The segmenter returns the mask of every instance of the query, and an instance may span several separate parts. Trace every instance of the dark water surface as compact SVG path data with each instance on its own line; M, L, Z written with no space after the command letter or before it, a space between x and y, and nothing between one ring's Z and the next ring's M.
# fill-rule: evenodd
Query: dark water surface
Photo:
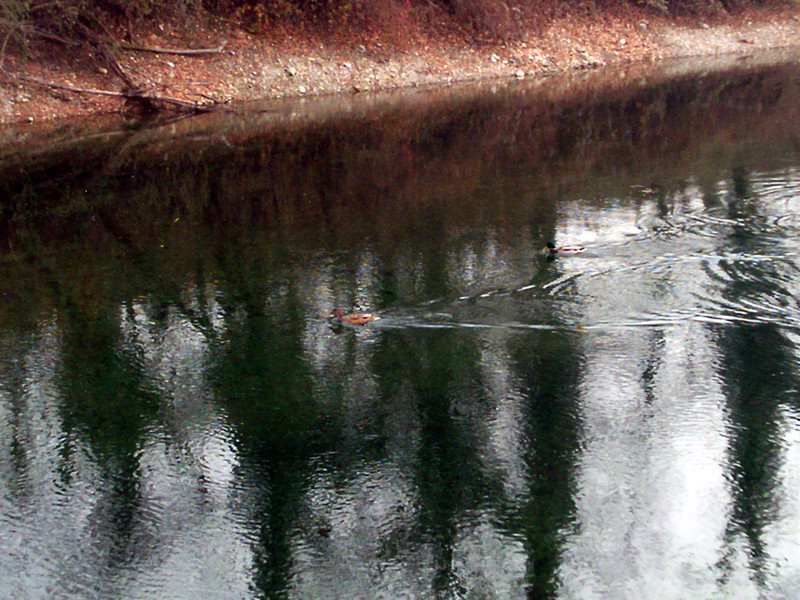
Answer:
M648 73L625 72L392 96L341 98L303 104L264 104L242 115L214 115L148 128L86 132L69 122L47 133L48 145L22 135L0 162L0 598L174 599L321 598L797 599L800 594L800 71L798 62L759 65L742 60L736 68ZM338 325L327 317L334 306L378 312L382 319L364 329ZM547 260L539 250L547 240L588 245L584 256Z

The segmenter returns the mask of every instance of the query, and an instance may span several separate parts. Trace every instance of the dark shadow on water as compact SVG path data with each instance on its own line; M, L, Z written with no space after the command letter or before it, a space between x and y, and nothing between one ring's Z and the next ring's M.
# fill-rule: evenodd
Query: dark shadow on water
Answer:
M374 368L382 374L381 397L390 402L397 402L405 396L404 402L412 402L419 421L419 440L413 457L415 486L418 490L419 518L411 538L429 543L432 552L435 572L431 584L434 597L443 598L461 597L469 584L457 570L454 561L454 552L460 528L471 515L476 515L493 494L498 482L487 479L480 465L478 443L464 422L460 410L481 411L486 400L472 391L480 388L480 376L476 369L476 349L473 339L456 331L441 331L412 336L402 333L388 336L375 358Z
M575 459L580 447L579 389L581 356L569 342L569 337L557 339L546 333L539 336L530 336L515 351L516 368L524 383L526 406L524 426L526 437L532 441L524 456L531 488L529 498L518 510L518 530L523 531L528 558L526 584L527 598L556 598L559 584L557 575L565 542L573 524L575 483Z
M724 390L729 422L728 477L733 496L733 506L725 532L725 548L718 563L720 584L725 585L735 569L731 559L741 536L746 546L751 576L760 589L770 589L771 558L766 548L767 529L778 518L779 506L775 491L779 486L783 455L781 440L781 409L785 406L800 410L800 379L794 344L778 324L734 324L714 330L720 356L720 375ZM751 188L747 171L740 166L731 171L732 193L727 200L728 217L735 223L725 247L742 254L758 253L762 245L761 235L766 223L759 199ZM737 264L737 275L721 292L733 301L747 300L759 304L790 293L775 283L783 280L778 271L782 265L767 262Z

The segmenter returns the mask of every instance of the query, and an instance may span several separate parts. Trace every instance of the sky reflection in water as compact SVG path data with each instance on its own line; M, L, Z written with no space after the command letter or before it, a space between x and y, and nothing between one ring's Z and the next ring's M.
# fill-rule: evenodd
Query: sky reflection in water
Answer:
M225 132L226 142L202 157L165 150L168 162L114 153L102 178L75 157L75 166L52 165L33 192L8 184L15 226L6 226L2 267L5 303L0 318L0 596L18 598L458 598L795 598L800 591L800 433L797 356L800 201L797 68L785 67L579 97L557 105L524 89L427 107L422 116L397 109L302 129L299 134ZM380 312L382 319L365 329L338 325L328 317L334 305ZM547 239L590 246L582 257L548 260L540 251ZM48 210L30 211L20 198L31 193ZM724 118L707 109L710 96L724 106ZM130 177L149 168L150 182Z

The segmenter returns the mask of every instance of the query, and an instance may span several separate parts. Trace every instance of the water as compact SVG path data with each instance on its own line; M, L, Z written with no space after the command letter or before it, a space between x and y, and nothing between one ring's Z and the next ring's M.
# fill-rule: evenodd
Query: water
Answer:
M303 105L268 104L242 115L217 115L141 129L86 131L77 123L25 137L0 159L3 200L0 280L0 598L653 598L796 598L800 593L800 309L796 300L800 281L800 68L796 63L742 64L727 70L627 72L391 96L336 98ZM364 329L337 324L328 317L334 306L378 312L382 318ZM550 260L540 251L547 240L588 246L583 256Z

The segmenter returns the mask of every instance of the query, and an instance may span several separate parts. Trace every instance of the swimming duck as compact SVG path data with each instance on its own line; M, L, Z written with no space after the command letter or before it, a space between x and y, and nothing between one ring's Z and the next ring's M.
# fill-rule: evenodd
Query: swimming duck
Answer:
M546 247L549 255L570 256L581 254L585 252L585 247L581 246L563 246L557 247L553 242L547 242Z
M377 315L366 313L355 313L345 314L343 310L337 307L333 309L331 315L336 317L341 322L353 325L366 325L367 323L380 319Z

